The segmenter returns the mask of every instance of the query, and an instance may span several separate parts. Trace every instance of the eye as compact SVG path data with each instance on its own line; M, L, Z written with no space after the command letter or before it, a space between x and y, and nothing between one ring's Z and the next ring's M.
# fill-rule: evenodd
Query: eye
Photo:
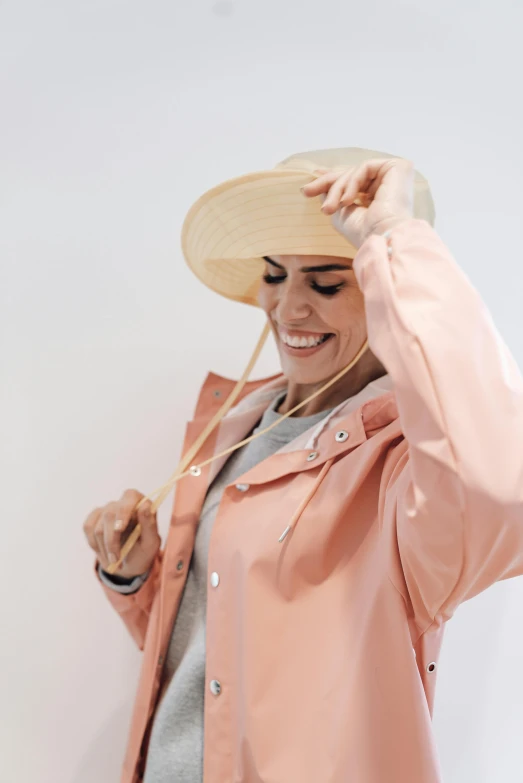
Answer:
M333 296L337 293L344 287L344 283L340 283L335 285L327 286L321 286L314 282L311 285L312 289L325 296Z
M267 283L269 284L273 284L281 282L286 279L286 276L273 276L267 273L263 276L263 280Z
M345 283L341 283L329 286L321 286L313 280L310 284L312 289L322 295L332 297L345 287ZM278 276L274 276L266 272L263 277L264 282L268 284L277 284L282 282L286 279L287 275Z

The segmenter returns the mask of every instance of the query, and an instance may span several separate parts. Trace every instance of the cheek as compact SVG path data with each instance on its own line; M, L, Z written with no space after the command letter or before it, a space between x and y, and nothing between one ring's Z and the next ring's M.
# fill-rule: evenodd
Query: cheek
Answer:
M358 287L352 287L342 292L327 304L322 310L323 318L333 332L338 334L342 337L345 336L349 337L356 332L366 328L364 304L364 298Z

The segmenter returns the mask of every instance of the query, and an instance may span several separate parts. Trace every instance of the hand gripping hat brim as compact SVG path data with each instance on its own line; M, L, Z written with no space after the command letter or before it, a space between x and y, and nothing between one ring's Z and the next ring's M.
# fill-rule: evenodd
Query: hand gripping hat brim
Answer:
M345 168L358 165L368 159L399 157L387 153L357 148L343 148L303 152L289 157L271 169L251 173L228 180L204 193L190 209L184 221L181 238L183 254L190 268L205 285L227 298L256 306L259 287L265 264L263 255L322 255L354 258L357 250L332 226L331 217L321 213L321 198L305 198L299 189L315 178L314 170L320 167ZM433 225L435 213L433 201L427 180L416 171L414 187L414 216Z

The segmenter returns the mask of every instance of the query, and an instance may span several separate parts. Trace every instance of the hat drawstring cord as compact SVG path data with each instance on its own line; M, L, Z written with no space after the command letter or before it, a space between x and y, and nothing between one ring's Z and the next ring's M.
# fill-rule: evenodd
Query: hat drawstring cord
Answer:
M301 517L303 511L311 499L318 489L327 473L334 461L334 457L326 461L316 479L312 488L301 502L287 526L278 540L281 544L290 531L297 526L297 523Z
M265 343L271 328L268 319L250 360L242 376L224 403L204 429L200 435L182 458L171 478L162 486L140 499L133 510L133 513L148 500L152 500L151 513L155 513L176 483L187 475L197 476L201 475L201 469L208 464L229 454L275 427L286 418L290 416L335 383L357 363L368 347L367 339L352 361L319 389L267 427L212 457L198 464L190 464L210 434L234 404L240 394ZM141 534L141 525L138 523L122 546L118 561L107 566L105 570L111 574L115 573L138 540ZM296 520L301 512L301 505L297 512ZM282 536L286 536L290 530L286 530ZM157 494L156 500L151 499Z

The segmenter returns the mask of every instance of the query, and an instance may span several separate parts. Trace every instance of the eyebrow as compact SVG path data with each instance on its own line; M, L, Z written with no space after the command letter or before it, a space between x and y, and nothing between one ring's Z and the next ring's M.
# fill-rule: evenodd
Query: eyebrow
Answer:
M313 272L322 272L337 271L350 270L353 268L349 265L345 265L337 263L332 263L334 264L330 264L315 266L310 266L302 267L300 271L304 273ZM277 263L267 256L262 257L270 264L277 268L285 271L285 267Z

